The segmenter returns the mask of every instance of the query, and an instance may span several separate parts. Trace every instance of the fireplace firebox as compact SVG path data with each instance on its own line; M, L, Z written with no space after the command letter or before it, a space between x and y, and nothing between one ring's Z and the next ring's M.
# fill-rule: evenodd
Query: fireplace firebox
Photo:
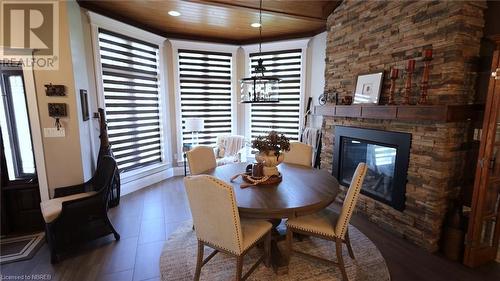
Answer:
M405 207L405 197L408 167L411 142L411 134L405 133L359 128L355 127L335 126L335 142L332 174L336 177L341 184L348 186L352 179L353 174L359 162L365 162L368 166L368 170L362 188L361 193L389 205L398 210L402 211Z

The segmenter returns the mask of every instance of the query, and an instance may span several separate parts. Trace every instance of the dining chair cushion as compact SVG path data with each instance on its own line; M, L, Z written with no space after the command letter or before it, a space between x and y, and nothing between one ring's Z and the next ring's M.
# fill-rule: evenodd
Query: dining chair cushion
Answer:
M206 175L199 175L197 176L188 176L184 180L197 238L202 241L230 252L236 255L239 255L270 230L272 225L268 222L264 221L248 220L241 222L232 186L212 176Z
M309 215L304 216L300 216L292 219L292 218L287 221L286 225L291 228L304 231L309 233L313 233L333 238L337 236L335 232L335 226L337 223L339 216L338 214L332 211L328 210L323 210L319 212Z
M56 198L40 202L41 211L44 219L46 223L50 223L59 216L62 210L62 202L70 201L91 196L97 193L93 191L91 192L78 193L72 195L61 197Z
M299 142L291 142L290 145L290 151L284 153L284 158L283 162L291 164L295 164L305 166L312 166L313 147L307 144Z
M186 153L189 166L190 173L193 175L197 175L207 171L216 167L216 161L214 151L212 147L208 146L197 146Z
M242 251L246 250L252 246L258 241L267 233L271 230L272 224L267 221L263 220L251 219L241 219L241 225L242 229L243 239Z

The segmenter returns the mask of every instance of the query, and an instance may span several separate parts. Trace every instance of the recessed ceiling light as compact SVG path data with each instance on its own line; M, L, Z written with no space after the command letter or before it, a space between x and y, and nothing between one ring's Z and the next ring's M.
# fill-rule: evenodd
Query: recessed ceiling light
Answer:
M252 27L256 28L261 27L261 24L259 23L252 23L251 26Z
M181 15L181 13L177 11L173 10L172 10L167 13L171 16L172 16L176 17Z

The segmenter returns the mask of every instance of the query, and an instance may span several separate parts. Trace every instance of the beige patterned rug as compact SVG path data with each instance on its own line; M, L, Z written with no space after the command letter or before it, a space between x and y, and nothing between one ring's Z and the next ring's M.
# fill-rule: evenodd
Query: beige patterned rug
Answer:
M161 279L165 281L176 280L193 280L196 260L197 240L191 222L186 222L173 234L165 244L160 260ZM356 259L352 260L348 255L344 244L343 254L347 273L350 281L366 281L370 280L379 281L390 280L390 275L384 259L375 245L363 234L353 226L348 226L352 245ZM266 268L262 263L251 275L247 280L343 280L337 267L328 266L297 255L295 255L290 262L288 275L276 276L271 268ZM234 279L236 259L232 257L219 253L203 267L201 273L201 280L230 280ZM334 243L314 238L305 238L302 242L294 241L294 248L331 259L335 259ZM251 249L244 259L243 275L261 254L262 249ZM283 252L286 251L284 241L278 245ZM211 252L210 248L205 248L205 257Z

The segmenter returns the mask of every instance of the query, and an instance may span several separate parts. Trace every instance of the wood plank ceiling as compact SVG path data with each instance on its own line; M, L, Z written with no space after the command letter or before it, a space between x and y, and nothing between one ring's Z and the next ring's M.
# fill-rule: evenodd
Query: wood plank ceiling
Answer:
M253 23L259 22L259 1L255 0L180 0L158 1L142 0L112 1L108 0L92 1L78 0L80 6L89 10L132 25L168 38L189 39L201 41L218 42L236 44L247 44L259 42L259 29L249 26ZM307 0L303 1L289 0L264 0L263 4L262 21L262 35L263 41L297 38L312 36L325 30L326 19L342 1L325 1ZM167 13L172 10L180 12L181 16L175 17L171 16Z

